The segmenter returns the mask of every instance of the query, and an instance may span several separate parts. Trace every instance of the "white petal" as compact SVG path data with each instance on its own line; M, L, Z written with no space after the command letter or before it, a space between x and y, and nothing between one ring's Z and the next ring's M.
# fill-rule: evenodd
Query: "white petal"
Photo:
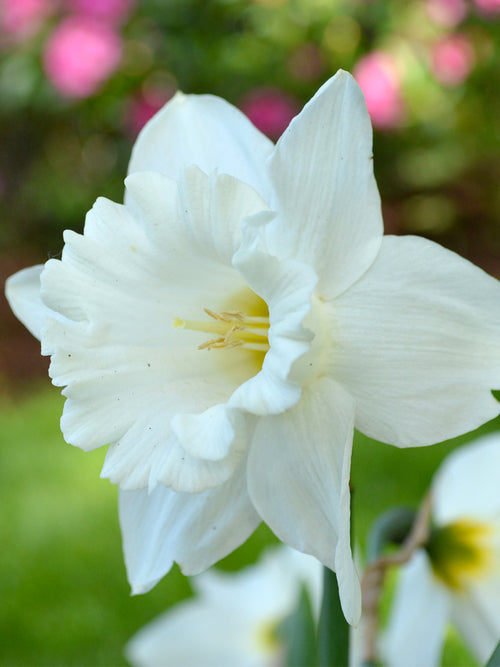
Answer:
M153 404L149 412L143 410L120 440L110 445L102 468L101 477L109 479L125 490L134 490L148 487L150 491L160 482L178 492L197 493L224 483L234 472L244 452L246 440L242 434L236 447L229 448L225 457L215 461L195 457L185 450L171 428L168 416L170 412L168 405L162 412L161 406Z
M177 414L172 421L172 428L185 451L196 457L215 461L226 457L235 440L243 440L246 444L246 424L243 416L238 410L232 410L225 405L219 405L213 406L200 414Z
M238 605L228 607L222 604L209 600L190 599L182 602L155 619L136 634L126 646L126 658L135 667L264 667L280 653L276 649L266 652L261 651L248 640L252 639L246 616L241 614L246 601L240 600Z
M417 551L408 564L402 567L388 625L382 644L382 655L388 667L439 667L444 639L445 628L450 610L450 601L447 593L434 577L426 554L422 551Z
M125 648L125 654L128 661L134 667L166 667L166 665L188 667L255 667L255 658L253 654L248 655L248 649L244 642L247 638L242 627L240 612L241 608L229 610L206 600L191 599L181 602L151 622L134 635Z
M475 428L500 413L500 404L493 397L490 390L500 386L500 284L473 264L421 237L384 237L380 253L369 271L354 285L333 303L335 318L332 334L334 342L333 374L356 399L356 427L371 437L398 446L426 445L453 437Z
M169 571L174 561L178 563L186 576L196 574L206 569L232 551L248 538L260 522L260 518L255 511L248 497L243 466L222 486L199 494L177 493L160 485L150 494L145 490L135 491L120 491L119 502L119 511L125 561L129 581L134 594L147 592Z
M265 197L268 187L264 166L265 160L273 149L273 144L251 124L244 114L221 98L208 95L184 95L179 93L158 113L143 128L135 144L129 166L129 174L142 171L157 171L177 180L186 166L195 164L206 173L210 173L216 169L235 177L251 185Z
M255 249L254 244L250 244L249 248L243 245L234 258L234 263L254 292L260 295L268 305L270 326L268 337L270 348L265 357L261 372L236 390L231 399L230 405L241 408L258 415L277 414L291 407L299 400L301 391L299 384L288 379L293 363L309 349L313 334L302 326L302 321L311 308L311 295L317 281L316 275L310 267L302 263L291 260L279 261L274 257Z
M184 174L179 193L172 191L170 180L154 174L134 175L130 185L139 205L145 204L145 212L136 205L133 216L128 208L100 198L87 216L84 237L67 231L62 261L51 260L47 265L42 278L43 296L48 306L74 320L104 321L108 335L112 335L115 342L154 343L160 345L180 339L171 324L174 317L200 319L204 307L215 309L231 295L245 287L245 282L231 264L232 257L240 242L242 217L261 211L264 203L253 189L228 176L209 177L193 167ZM147 194L156 205L146 205Z
M226 174L212 173L208 175L195 166L185 169L179 178L179 190L178 199L172 180L159 173L147 172L134 173L126 178L127 205L142 222L146 233L161 250L166 264L171 260L177 265L180 252L184 266L192 259L196 264L201 261L231 265L232 258L241 243L241 223L244 218L268 209L267 205L252 187Z
M277 200L269 203L278 213L278 219L269 228L273 251L283 256L291 256L313 265L319 277L318 294L325 298L331 298L340 293L362 275L374 260L379 248L383 232L380 199L373 173L372 136L371 124L362 92L353 78L341 70L321 88L292 122L279 141L269 164Z
M42 296L49 307L76 321L105 322L107 333L117 342L131 342L138 344L165 344L165 339L175 342L179 337L172 324L174 316L199 319L204 307L218 308L217 299L227 299L228 295L241 289L245 283L233 268L218 261L216 256L207 257L207 242L202 253L193 245L190 236L196 231L186 227L184 237L180 232L182 225L171 223L171 236L163 246L155 243L155 238L148 238L141 224L124 207L100 198L88 215L86 227L92 229L92 234L80 235L66 231L62 261L52 260L46 263L42 278ZM204 241L211 234L201 227L197 231ZM96 239L98 226L103 230ZM208 209L205 221L211 217Z
M257 425L249 456L248 482L250 497L260 515L282 541L299 550L314 555L325 565L336 571L339 583L342 606L348 622L356 624L361 612L360 588L350 549L350 500L349 485L354 413L353 400L340 386L324 377L305 388L300 402L282 415L261 418Z
M467 593L454 596L451 611L451 618L454 623L481 664L485 664L500 640L500 578L497 572L494 577L486 579L475 586Z
M98 409L93 421L91 407L99 403L99 398L90 386L92 401L83 401L82 386L76 390L81 397L79 402L73 401L65 410L65 418L62 422L64 436L73 444L81 444L74 439L76 434L87 435L93 424L95 430L100 432L101 445L103 435L110 432L109 425L113 416L116 420L116 433L119 437L113 440L108 450L101 475L128 490L148 487L150 491L160 482L178 492L197 493L224 483L234 472L246 449L248 441L247 423L243 416L220 405L201 413L198 418L202 424L209 425L214 411L219 417L219 423L212 424L215 431L206 436L209 456L199 456L203 450L200 432L192 443L186 441L186 432L180 430L184 440L180 440L172 425L172 421L182 425L182 410L203 409L209 400L217 400L218 392L212 397L205 397L206 389L202 383L192 388L190 380L185 384L180 380L169 385L154 382L154 375L149 385L143 378L136 378L141 385L135 384L132 377L128 377L131 386L121 387L115 376L105 395L111 408L109 416ZM231 427L225 434L226 440L222 443L216 442L226 419ZM213 457L214 450L219 446L219 457ZM96 421L101 412L104 423ZM197 419L196 415L191 415L191 422ZM191 428L190 435L195 435L195 429ZM118 412L117 404L121 406L122 413ZM83 415L82 407L87 409Z
M500 433L493 433L474 440L469 445L461 447L449 455L440 467L433 480L433 518L437 524L446 524L465 517L475 518L479 520L500 519Z
M199 457L201 438L187 441L172 431L171 422L175 415L190 415L193 421L206 419L202 412L228 402L235 389L259 372L254 353L245 350L218 354L196 349L209 335L202 332L173 328L174 318L198 319L205 317L204 306L222 312L237 294L253 294L230 261L241 239L241 216L259 213L264 205L253 189L229 176L207 176L195 167L184 173L178 193L168 178L154 174L135 174L130 181L135 200L134 210L100 198L87 217L84 236L67 231L62 259L48 261L42 275L42 296L54 312L44 328L43 350L53 355L50 370L55 385L66 386L63 392L68 399L61 424L66 440L86 450L111 442L102 474L127 489L152 488L159 481L179 492L198 492L225 482L234 471L246 446L246 429L238 429L237 438L220 439L221 432L213 433L206 456Z
M276 621L290 614L296 606L301 586L305 586L313 604L313 609L318 611L322 590L322 566L316 558L299 552L284 545L266 548L255 565L246 567L236 573L227 573L212 569L191 579L193 589L204 597L210 597L225 605L231 605L236 609L241 604L240 614L245 615L249 622L261 622L265 618Z
M213 569L190 580L197 596L170 609L138 632L125 648L128 659L138 667L163 667L167 665L229 667L257 667L261 665L278 664L282 648L279 643L266 642L263 637L266 630L273 627L293 611L298 601L301 584L305 581L313 598L319 598L321 590L321 567L317 560L284 547L279 547L266 551L256 564L234 573L221 572Z
M76 345L72 341L72 327L56 322L61 347L53 354L50 372L54 377L54 384L68 384L62 393L67 397L61 425L66 440L72 444L87 450L110 443L119 443L108 455L105 474L129 488L137 488L138 479L154 484L158 478L166 480L166 475L159 469L164 467L167 453L182 463L184 485L200 490L202 477L184 477L188 470L188 455L183 460L183 450L177 438L173 442L170 423L175 414L203 412L214 403L223 403L229 399L234 386L248 377L249 369L238 378L238 359L233 361L233 369L229 370L222 363L218 366L213 357L194 348L192 352L156 348L113 345L111 340L93 345L91 335ZM225 461L219 472L226 478L234 466L233 458ZM242 449L246 440L244 430L238 429L237 448ZM192 356L197 353L202 356L192 369ZM213 486L220 477L218 473L208 486ZM215 467L202 465L204 471ZM232 440L226 443L226 450L232 445Z
M41 299L40 286L40 275L43 269L43 265L38 265L20 271L8 278L5 287L5 294L11 308L16 316L30 332L35 337L40 341L42 333L42 328L50 311Z

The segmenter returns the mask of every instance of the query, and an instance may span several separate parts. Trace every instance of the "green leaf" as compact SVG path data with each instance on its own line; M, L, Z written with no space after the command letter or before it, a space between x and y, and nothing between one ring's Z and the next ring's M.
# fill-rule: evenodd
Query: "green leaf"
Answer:
M286 667L302 667L305 665L312 666L317 664L315 623L314 621L310 599L306 588L302 586L298 605L294 612L283 621L278 627L276 631L277 637L284 642L286 649L286 656L285 663Z
M486 665L486 667L500 667L500 641L497 646L493 652L489 660Z
M323 573L323 596L318 629L318 658L320 667L346 667L349 663L349 625L345 619L341 606L337 579L336 574L324 566Z

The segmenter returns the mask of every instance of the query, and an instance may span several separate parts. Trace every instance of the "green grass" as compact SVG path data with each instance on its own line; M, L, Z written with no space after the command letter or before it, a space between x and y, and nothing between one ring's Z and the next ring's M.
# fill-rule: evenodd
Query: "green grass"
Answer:
M84 453L64 442L58 428L63 401L56 390L45 385L34 394L18 402L5 400L0 412L0 652L0 666L117 666L126 664L122 654L124 644L136 630L174 602L190 594L189 582L175 569L147 595L131 597L125 574L117 516L116 487L98 477L105 450ZM457 441L423 449L401 450L379 444L357 434L353 464L354 507L357 542L362 544L370 523L378 513L395 504L417 504L440 460L456 445ZM227 569L234 569L255 559L262 546L273 539L269 530L262 526L249 541L221 564ZM453 639L446 652L450 655L448 665L470 664L457 639ZM499 420L483 427L482 431L500 428Z
M99 477L104 450L86 454L64 443L59 428L62 400L54 389L46 389L22 403L7 405L0 416L0 532L2 543L0 554L0 665L126 665L121 653L124 643L142 625L174 601L189 594L189 583L175 570L147 596L130 597L123 563L116 505L116 487Z

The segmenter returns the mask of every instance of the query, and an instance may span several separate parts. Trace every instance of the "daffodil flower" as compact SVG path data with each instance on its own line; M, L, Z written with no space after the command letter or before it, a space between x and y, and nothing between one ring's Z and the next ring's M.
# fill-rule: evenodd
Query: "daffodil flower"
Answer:
M128 642L125 651L128 660L135 667L195 666L200 667L275 667L284 663L285 647L278 627L297 608L302 587L309 593L316 617L319 610L322 576L321 566L316 559L284 547L278 547L264 554L257 564L234 573L211 570L190 580L196 596L172 607L143 628Z
M455 254L421 238L384 237L379 195L373 173L371 125L361 91L351 76L342 71L324 84L274 146L239 111L218 97L176 95L143 129L132 152L124 206L100 198L88 214L83 235L65 232L63 256L11 277L6 292L15 313L42 342L42 354L51 355L50 375L67 398L61 423L65 440L86 450L110 444L101 475L120 485L120 516L127 572L134 592L147 592L177 561L187 575L199 573L240 545L262 520L288 545L312 555L337 572L343 608L349 622L356 623L361 611L360 588L350 549L350 465L354 426L373 438L399 446L427 445L464 432L499 414L499 405L489 390L500 385L500 290L497 281Z
M491 434L455 451L445 460L434 479L432 489L432 509L433 527L426 547L415 552L408 564L402 568L388 627L382 646L389 667L404 665L408 667L433 667L440 664L446 626L450 622L454 624L482 665L487 661L500 639L500 434Z

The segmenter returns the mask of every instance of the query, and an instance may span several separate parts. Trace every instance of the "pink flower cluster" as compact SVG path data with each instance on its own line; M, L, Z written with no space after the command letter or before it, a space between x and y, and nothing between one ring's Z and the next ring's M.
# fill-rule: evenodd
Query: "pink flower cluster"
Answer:
M111 27L93 19L85 17L68 17L59 24L52 34L47 43L44 55L44 68L49 79L58 91L65 96L77 98L88 97L94 93L101 83L108 79L120 62L122 49L120 37Z
M110 23L116 25L123 23L128 16L132 8L133 0L70 0L70 6L73 12L89 17L93 17Z
M475 3L480 12L484 13L486 15L495 15L500 13L500 0L474 0Z
M471 3L466 2L466 0L426 0L426 7L429 17L438 24L448 27L454 27L461 23L467 15L470 5L475 5L477 11L486 18L494 16L500 12L500 0L475 0Z
M404 116L404 109L401 91L401 79L394 59L387 53L380 51L374 51L359 60L352 73L363 91L370 116L374 127L382 129L389 129L400 125Z
M72 98L85 98L91 96L111 75L119 65L122 55L122 40L117 28L126 18L132 6L132 0L70 0L69 5L71 13L60 21L47 41L43 59L44 68L48 78L57 90L64 96Z
M1 31L7 34L16 41L28 38L37 32L49 14L53 11L54 0L2 0L0 3L0 27Z
M241 100L239 106L240 108L257 128L272 139L277 139L284 131L294 116L296 116L299 110L299 105L294 99L282 91L276 88L259 88L252 91Z
M431 66L434 76L438 81L447 86L455 86L464 82L467 78L473 66L475 57L473 47L470 40L466 35L460 34L450 34L442 38L433 46L431 56Z
M468 9L465 0L427 0L426 5L427 12L432 20L441 25L448 27L456 27L466 17Z

